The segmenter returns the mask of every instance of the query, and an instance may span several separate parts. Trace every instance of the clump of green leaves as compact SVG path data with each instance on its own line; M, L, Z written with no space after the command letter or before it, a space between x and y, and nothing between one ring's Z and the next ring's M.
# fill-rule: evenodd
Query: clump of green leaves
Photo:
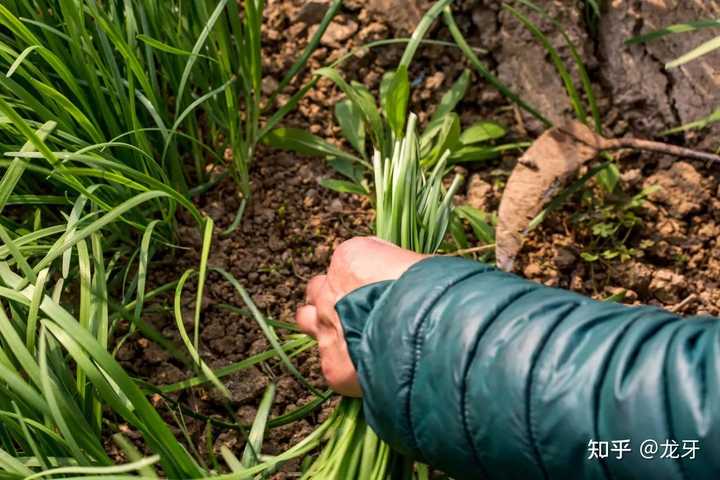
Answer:
M373 164L376 212L375 233L379 237L408 249L423 253L435 253L440 247L450 226L453 209L452 198L464 179L456 174L448 189L444 188L443 179L450 151L446 149L431 170L424 169L420 160L420 143L416 132L417 116L411 114L401 135L394 143L389 156L385 157L377 148L373 155ZM319 456L302 478L336 478L384 480L391 471L391 478L414 478L412 462L407 461L381 441L362 419L360 400L343 399L329 428L330 439ZM417 465L418 475L427 474L427 466Z
M417 117L411 113L408 123L406 134L402 140L397 140L391 157L383 159L382 154L377 149L373 156L376 214L375 232L379 237L411 250L423 253L434 253L440 248L449 226L453 206L452 201L453 196L462 183L462 176L456 175L447 191L443 188L443 175L451 153L449 149L444 152L431 171L423 171L421 164L416 129Z
M643 256L643 250L651 245L646 242L642 242L637 246L630 246L629 241L632 235L643 223L641 215L644 202L658 187L649 187L630 197L621 193L614 195L595 196L591 190L584 191L580 200L581 210L571 216L571 220L580 236L589 239L580 256L587 262L609 261L618 260L623 262L635 257Z
M60 129L88 144L127 142L134 146L119 153L127 164L137 170L157 176L167 175L166 182L184 194L191 185L207 182L206 162L221 164L225 161L215 151L229 148L232 153L232 170L245 197L249 194L248 171L257 143L295 106L307 87L274 113L262 105L261 29L264 0L204 0L191 2L138 0L101 5L93 1L74 2L45 0L26 2L10 0L0 5L0 41L0 89L11 103L16 102L32 113L37 121L56 121ZM276 97L301 71L341 3L334 0L307 48L288 71L266 104L273 105ZM264 129L259 125L262 114L270 117ZM186 168L187 156L192 156L193 169Z
M316 74L329 78L346 94L346 98L338 102L335 107L335 117L347 142L354 151L348 152L304 130L292 128L278 128L269 134L268 141L274 146L304 154L322 156L343 179L324 179L322 185L337 191L368 195L372 192L367 176L373 173L372 157L378 152L382 158L391 158L396 139L402 138L406 120L409 94L409 82L407 68L401 65L396 71L386 74L381 84L379 109L370 91L362 84L355 82L346 82L336 69L329 68L321 69ZM496 145L497 141L506 136L507 130L499 124L491 121L480 121L462 130L458 114L454 110L466 93L470 80L470 72L465 70L445 94L423 131L417 136L419 164L425 170L435 168L445 152L449 152L444 161L444 168L458 163L483 161L499 157L505 151L520 148L522 144L512 143Z
M211 450L202 456L193 441L178 441L177 432L190 439L182 414L189 408L162 395L208 384L225 393L221 377L274 358L301 381L305 381L288 359L314 344L307 336L291 334L281 341L273 330L278 324L264 318L232 275L217 270L235 289L273 348L214 372L199 355L199 325L214 224L191 203L190 196L208 187L206 163L223 163L216 150L230 146L241 190L247 190L247 167L263 131L259 126L261 111L260 25L263 1L204 0L191 2L142 0L118 2L36 0L32 2L9 0L0 3L0 296L0 477L10 479L50 476L110 476L139 474L143 477L189 478L214 477L222 467L244 478L273 470L287 458L309 451L320 442L323 429L281 456L261 459L258 452L265 430L306 416L306 407L275 418L268 417L275 387L269 387L251 429L233 420L222 423L249 435L241 460L223 450L224 467L219 466ZM127 328L127 337L137 331L162 346L197 376L176 384L158 387L130 376L115 358L114 335ZM200 268L186 271L180 279L149 290L148 268L160 244L173 245L176 209L183 208L202 233ZM187 352L181 350L142 319L148 300L174 290L174 319ZM301 70L341 1L334 0L311 44L280 84L278 92ZM196 280L196 306L190 319L184 317L183 288ZM127 427L140 434L143 447L154 453L146 458L122 434ZM110 435L129 461L118 466L106 449ZM177 421L168 422L148 397L158 395L172 405L163 412ZM302 92L268 119L268 130L293 106ZM213 444L213 420L208 418L207 443ZM323 401L328 393L316 392ZM191 321L192 333L184 328Z
M303 130L284 128L276 130L267 138L276 146L302 153L323 156L347 180L335 180L324 185L337 190L369 195L374 191L376 214L375 230L379 237L419 252L434 253L440 246L450 225L453 207L452 197L463 181L459 175L455 177L447 189L443 183L450 162L480 156L487 158L497 155L493 147L481 143L503 137L506 131L497 124L483 123L461 132L459 118L453 111L465 92L470 75L466 71L446 96L422 135L417 135L417 116L407 113L410 91L408 66L425 33L450 0L442 0L434 5L421 21L408 46L398 68L384 77L380 91L380 109L368 89L357 83L348 83L335 68L324 68L315 73L334 82L346 96L345 100L337 104L335 113L344 135L355 151L351 154ZM304 474L302 478L330 478L382 480L386 478L428 478L428 468L403 458L377 437L362 418L360 400L345 398L327 422L327 442L319 455ZM372 174L372 184L367 181Z

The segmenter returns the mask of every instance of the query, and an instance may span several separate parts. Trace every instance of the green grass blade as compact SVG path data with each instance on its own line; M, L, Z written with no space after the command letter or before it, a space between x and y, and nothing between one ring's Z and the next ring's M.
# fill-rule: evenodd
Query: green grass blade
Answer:
M38 333L37 326L40 303L44 294L45 285L49 274L49 269L46 268L40 271L37 275L37 279L35 283L35 289L28 311L28 317L26 331L26 344L28 351L32 354L35 349L35 344Z
M500 93L526 111L541 122L547 127L552 126L552 122L545 117L533 107L513 92L494 75L482 63L467 42L460 31L449 7L446 7L443 11L444 20L453 38L468 59L470 63L483 78L497 89Z
M143 459L126 464L104 467L62 467L48 470L28 476L25 480L32 480L47 476L67 474L81 474L86 475L90 474L109 475L139 471L158 462L160 457L157 454Z
M720 122L720 109L718 109L709 115L698 120L664 131L659 134L662 135L670 135L691 130L698 129L703 129L712 124Z
M21 462L4 450L0 448L0 465L3 471L17 476L17 478L26 478L34 473Z
M671 69L676 68L699 58L700 57L720 48L720 35L714 38L705 42L673 61L666 64L666 69Z
M200 51L204 46L210 33L223 11L226 5L228 0L220 0L206 23L197 39L185 66L176 94L177 95L175 109L176 115L180 113L183 98L190 74Z
M239 474L238 478L251 478L246 473L245 469L242 464L242 463L226 445L222 445L220 451L222 457L225 462L230 470L234 473Z
M67 442L69 448L73 455L73 458L85 464L91 463L75 437L75 429L71 428L62 412L58 402L54 385L49 372L47 349L48 340L46 331L41 328L38 356L39 360L40 378L43 396L46 399L50 414L58 428Z
M595 129L598 133L602 133L602 122L599 109L590 78L584 63L576 47L570 38L567 32L559 22L550 16L546 10L528 0L518 0L518 1L539 13L546 19L550 21L561 34L570 51L571 56L575 63L582 86L589 104L595 127Z
M116 220L126 212L145 202L155 198L168 197L167 193L159 191L150 191L138 195L122 203L100 218L96 220L89 225L75 232L65 239L63 243L54 245L45 257L33 268L37 272L49 266L53 261L78 242L82 240Z
M143 234L141 242L137 276L138 280L137 287L137 292L134 313L134 317L139 320L140 318L143 307L145 294L145 288L147 276L147 270L150 254L150 244L155 227L159 222L157 219L148 224L148 226Z
M235 79L230 79L222 85L208 92L195 100L178 115L165 141L165 145L161 159L164 160L170 147L171 141L175 133L187 116L200 105L224 90L229 85L235 81Z
M137 462L143 460L143 456L135 446L121 434L113 434L113 440L125 453L128 459L132 462ZM136 469L141 475L141 476L147 479L154 479L159 478L151 465L144 465Z
M338 11L342 5L342 0L333 0L320 23L316 31L301 55L293 64L280 82L276 90L267 104L272 105L278 93L282 92L305 66L310 58L317 48L322 37Z
M184 478L197 478L200 474L198 467L181 445L177 443L171 431L145 397L140 389L107 351L91 334L82 328L72 316L52 299L46 296L41 304L41 310L71 338L86 351L87 355L96 363L102 366L108 377L112 378L124 395L133 405L135 414L141 421L138 426L142 428L151 448L161 456L161 461L166 473ZM30 286L21 292L17 292L0 287L0 295L27 305L32 297L33 290ZM3 374L3 368L0 364L0 378ZM41 397L41 402L38 406L44 405ZM41 335L41 342L45 335Z
M241 461L242 467L249 468L259 463L259 456L261 449L267 426L268 418L271 411L277 387L272 383L267 387L265 392L258 407L255 418L248 437Z
M196 351L199 351L200 318L204 301L204 289L207 273L207 265L211 247L214 224L212 218L208 217L205 222L205 226L203 235L198 277L197 290L197 294L194 317L194 340L193 344Z
M202 359L186 331L182 311L182 291L186 282L194 272L193 270L187 270L181 277L177 284L175 292L174 311L176 324L182 340L195 364L200 370L202 374L210 380L218 390L226 396L229 396L229 392L226 387L222 384L212 371Z
M259 353L235 363L226 366L213 371L214 376L219 379L273 358L277 356L275 350L268 351ZM207 376L197 376L176 383L157 387L148 388L148 392L158 392L166 394L175 392L202 385L211 381ZM282 350L288 353L293 352L310 345L314 345L314 341L309 338L291 340L281 345Z
M407 45L399 64L399 68L409 68L411 62L416 52L427 32L432 24L443 11L446 7L447 9L452 2L452 0L438 0L433 5L425 14L414 31Z
M36 45L32 45L23 50L7 71L6 73L6 77L10 78L13 74L22 63L29 54L40 46Z
M693 21L679 24L675 24L649 33L635 36L625 41L626 45L631 45L643 43L655 40L671 34L690 32L707 28L720 28L720 20L712 20L705 20Z
M546 36L534 22L518 10L507 4L502 6L519 20L533 35L541 44L545 48L562 80L569 97L572 106L579 121L585 123L587 120L587 115L581 98L575 86L571 76L558 52Z
M0 182L0 213L7 203L10 196L13 192L18 182L24 173L26 161L16 157L7 169ZM35 132L36 136L42 141L53 131L57 124L54 122L46 122L42 127ZM34 150L36 146L29 141L22 147L21 152L25 153Z
M9 250L26 279L28 281L35 283L37 278L35 273L25 257L20 251L18 247L12 239L5 228L0 223L0 238Z
M248 293L239 283L236 278L226 271L219 268L212 268L212 270L217 272L225 278L236 290L260 327L263 333L283 364L292 375L303 385L316 395L320 395L320 392L308 382L292 363L280 344L274 330L267 322L263 315L257 308Z
M167 44L144 34L139 34L136 38L151 47L157 50L167 53L180 56L191 56L194 54L190 51L187 51ZM200 57L213 62L217 62L210 57L200 54L196 55Z

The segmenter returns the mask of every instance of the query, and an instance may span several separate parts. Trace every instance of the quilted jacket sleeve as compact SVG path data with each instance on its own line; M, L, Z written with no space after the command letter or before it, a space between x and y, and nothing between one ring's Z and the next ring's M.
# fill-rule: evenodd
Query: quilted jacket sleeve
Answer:
M684 319L659 309L598 302L574 293L543 286L471 261L437 256L417 264L396 281L371 285L351 293L337 304L354 364L357 368L364 394L364 414L370 426L395 449L443 470L458 479L720 479L720 321L706 316ZM627 440L631 449L619 459L611 447L605 459L590 458L589 441ZM640 449L645 440L658 442L654 460L643 458ZM662 443L675 440L680 446L675 452L665 452ZM693 444L699 447L690 459Z

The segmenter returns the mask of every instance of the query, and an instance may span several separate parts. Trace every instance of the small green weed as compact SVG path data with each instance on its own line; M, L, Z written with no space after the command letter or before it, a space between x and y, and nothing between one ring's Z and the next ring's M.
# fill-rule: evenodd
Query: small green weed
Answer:
M644 250L650 246L646 241L641 243L637 246L629 246L629 241L631 237L643 223L641 215L644 202L655 191L657 187L649 187L630 197L620 193L613 195L597 195L590 189L584 191L581 195L580 202L581 210L569 217L579 238L586 240L581 256L586 262L610 261L617 260L622 262L644 255Z

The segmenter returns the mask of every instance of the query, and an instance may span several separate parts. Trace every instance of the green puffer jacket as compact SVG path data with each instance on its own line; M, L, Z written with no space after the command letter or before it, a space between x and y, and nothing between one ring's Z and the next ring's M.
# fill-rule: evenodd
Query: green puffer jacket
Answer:
M353 363L357 368L364 393L364 414L370 426L394 448L420 461L431 464L458 479L684 479L689 480L720 479L720 322L712 317L681 318L660 309L598 302L571 292L546 287L472 261L434 256L415 265L397 281L376 283L351 293L337 304Z

